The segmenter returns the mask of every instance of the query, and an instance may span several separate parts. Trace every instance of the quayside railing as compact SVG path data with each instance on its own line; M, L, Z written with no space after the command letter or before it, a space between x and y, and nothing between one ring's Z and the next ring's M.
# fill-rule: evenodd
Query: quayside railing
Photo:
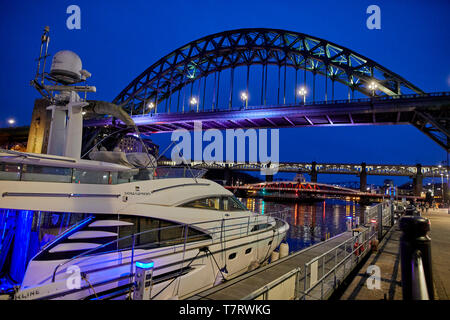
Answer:
M431 228L429 219L422 217L418 211L413 208L408 208L404 216L400 218L399 227L402 232L400 239L400 253L401 267L402 295L404 300L434 300L434 286L432 272L431 239L428 234Z
M243 300L248 300L259 299L266 300L270 299L321 300L328 298L361 260L371 251L373 242L376 238L380 239L387 231L386 227L391 228L394 224L394 213L392 201L385 201L369 208L364 212L362 226L364 227L354 231L352 237L307 262L303 266L299 266L261 288L244 297Z

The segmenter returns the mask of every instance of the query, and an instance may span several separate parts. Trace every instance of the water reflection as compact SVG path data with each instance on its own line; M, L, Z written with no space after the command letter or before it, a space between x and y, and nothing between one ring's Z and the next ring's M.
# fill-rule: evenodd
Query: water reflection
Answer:
M287 221L290 225L290 229L287 236L287 241L289 244L290 251L297 251L345 231L346 229L346 217L351 216L354 220L358 215L360 218L364 211L364 207L360 206L355 202L351 200L344 200L328 199L322 202L310 203L279 203L252 198L241 198L240 200L252 211L264 214L272 214Z

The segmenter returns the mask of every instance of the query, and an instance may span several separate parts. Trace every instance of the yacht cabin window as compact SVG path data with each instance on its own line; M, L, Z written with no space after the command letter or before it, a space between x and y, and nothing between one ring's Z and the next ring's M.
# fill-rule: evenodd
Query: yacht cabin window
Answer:
M130 225L119 227L119 238L129 237L119 241L119 249L131 248L132 244L132 240L131 235L135 234L135 248L148 248L169 246L184 243L186 226L169 221L148 217L134 216L120 215L119 220L130 223ZM188 227L187 242L191 242L210 239L210 236L192 227Z
M20 165L14 164L0 163L0 180L10 180L15 181L20 180L20 175L21 169Z
M220 197L213 197L203 198L197 199L181 205L182 207L186 207L193 208L214 210L231 211L246 211L248 210L238 199L233 196L224 196Z
M26 181L41 181L56 182L60 182L71 183L71 177L72 169L68 168L33 165L25 164L27 165L23 165L22 176L21 180Z
M110 184L110 173L107 171L100 171L84 170L74 169L73 178L73 182L75 183L90 184Z
M247 211L247 209L239 200L234 197L224 197L223 200L223 210L226 211Z
M204 170L195 169L187 170L186 168L170 167L161 167L145 169L132 169L121 171L101 171L93 169L85 169L66 167L58 167L30 164L13 164L0 162L0 180L19 181L33 181L54 182L69 183L92 184L117 184L156 179L172 178L191 177L193 176L198 178L203 175Z
M182 205L184 207L214 210L220 210L220 197L211 197L207 198L197 199L195 200Z

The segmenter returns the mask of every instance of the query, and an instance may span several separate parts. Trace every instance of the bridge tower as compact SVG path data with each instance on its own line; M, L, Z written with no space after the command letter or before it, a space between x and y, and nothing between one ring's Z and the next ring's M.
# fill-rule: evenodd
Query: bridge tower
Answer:
M420 196L422 192L423 182L423 177L422 168L421 164L417 164L416 167L416 174L413 180L414 195L416 196Z
M311 178L311 182L317 182L317 175L316 164L317 164L314 160L311 165L311 173L310 171Z
M366 192L367 190L367 177L366 164L364 161L361 165L360 182L360 191L362 192Z
M229 168L229 164L227 163L226 165L225 163L224 174L225 185L229 186L230 184L231 186L231 169Z

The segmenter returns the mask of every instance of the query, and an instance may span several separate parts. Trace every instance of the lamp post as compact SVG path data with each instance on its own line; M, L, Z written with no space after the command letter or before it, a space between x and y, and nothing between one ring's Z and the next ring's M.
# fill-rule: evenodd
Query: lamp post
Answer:
M377 87L377 85L373 80L369 85L369 89L372 90L372 95L374 98L375 94L375 91Z
M306 87L302 87L298 90L298 94L301 96L303 96L303 103L305 106L306 101L306 97L307 91L305 88Z
M248 95L246 91L242 91L244 92L241 92L241 97L240 95L242 102L243 100L243 107L247 108L248 106Z
M155 107L155 104L152 102L148 102L146 106L148 110L148 112L150 115L151 117L152 115L152 111ZM144 114L144 111L143 112Z
M197 112L198 110L198 101L196 97L191 97L190 102L191 106L193 106L197 105Z
M442 200L442 204L444 204L444 195L443 180L443 173L439 174L441 175L441 192Z
M7 120L7 121L10 126L12 126L16 123L15 119L11 118Z

